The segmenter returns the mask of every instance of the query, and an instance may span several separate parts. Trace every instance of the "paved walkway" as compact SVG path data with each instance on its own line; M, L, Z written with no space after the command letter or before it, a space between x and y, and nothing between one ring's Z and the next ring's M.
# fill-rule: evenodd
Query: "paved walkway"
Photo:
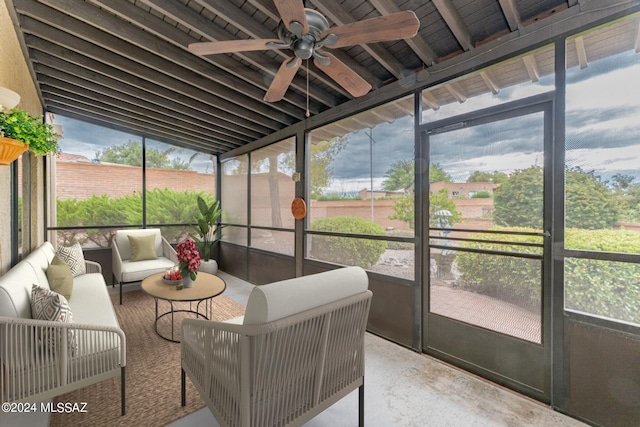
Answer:
M541 316L535 313L510 303L494 298L468 291L441 286L431 286L431 312L481 327L537 343L541 343Z

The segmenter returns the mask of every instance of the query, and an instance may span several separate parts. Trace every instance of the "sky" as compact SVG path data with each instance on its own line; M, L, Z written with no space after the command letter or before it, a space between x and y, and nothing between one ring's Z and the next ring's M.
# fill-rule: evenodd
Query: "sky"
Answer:
M569 168L579 166L585 171L594 171L604 181L611 181L611 177L618 172L636 177L635 183L640 183L640 63L640 54L627 52L608 59L590 63L586 69L572 68L567 73L566 163ZM430 136L430 158L432 163L439 163L454 181L465 181L472 172L478 170L490 172L497 171L508 173L535 165L542 166L544 162L542 135L543 115L538 113L493 123L455 130ZM331 164L334 181L326 193L350 194L371 186L371 170L369 129L365 129L347 135L346 146L338 159ZM373 128L373 181L375 190L381 189L387 172L394 162L413 157L413 117L404 117L391 124L382 124ZM542 77L539 82L502 90L497 96L488 95L469 99L463 104L456 103L441 107L439 111L427 110L423 115L423 122L430 122L552 90L554 86L553 76Z
M633 175L640 184L640 72L640 54L630 51L601 61L589 62L587 69L571 68L567 73L566 155L568 167L580 166L584 170L593 171L607 181L616 173ZM464 181L475 170L509 172L545 162L542 150L542 114L538 113L498 122L431 135L431 161L439 164L456 181ZM374 190L381 189L387 173L394 163L414 157L413 117L406 116L389 123L384 123L346 135L346 145L331 165L333 180L326 193L350 194L371 186L372 175ZM94 160L97 152L108 146L124 144L132 140L140 141L141 137L56 115L54 122L63 126L64 136L60 143L63 152L83 155ZM435 121L455 115L553 90L554 85L553 76L546 76L537 82L504 89L497 95L484 95L468 99L464 104L456 103L443 106L437 111L425 110L422 122ZM212 166L209 156L198 156L192 160L192 169L210 173ZM187 163L194 152L185 148L171 153ZM167 150L169 145L148 140L148 145ZM373 169L370 159L373 148Z

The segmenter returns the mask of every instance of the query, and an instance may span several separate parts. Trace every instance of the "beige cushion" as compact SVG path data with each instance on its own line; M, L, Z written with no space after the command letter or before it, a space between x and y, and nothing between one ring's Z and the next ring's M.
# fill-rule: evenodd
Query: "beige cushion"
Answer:
M59 247L56 254L68 264L71 270L74 277L86 273L86 268L85 261L81 245L77 243L72 246L68 247Z
M131 262L156 259L157 255L155 249L155 234L150 234L146 235L141 235L137 236L131 235L127 235L131 250Z
M62 259L56 255L47 269L46 274L49 284L51 290L62 295L67 299L71 298L73 287L73 276L70 266Z
M254 287L249 297L243 321L243 325L252 325L266 323L286 317L366 291L368 287L368 277L366 271L359 267L345 267L329 271Z
M35 285L32 285L31 302L31 308L33 319L40 320L56 321L66 323L73 323L73 315L65 297L53 291ZM77 349L75 330L69 329L67 333L68 344L72 355ZM54 348L57 344L55 335L51 335L42 337L44 344Z

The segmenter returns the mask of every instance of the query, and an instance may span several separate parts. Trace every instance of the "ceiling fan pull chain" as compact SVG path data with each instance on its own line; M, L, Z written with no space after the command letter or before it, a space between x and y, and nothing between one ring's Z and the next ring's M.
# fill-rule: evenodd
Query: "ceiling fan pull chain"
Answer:
M306 63L307 70L306 77L306 111L305 115L307 118L310 117L309 102L309 62L307 58Z

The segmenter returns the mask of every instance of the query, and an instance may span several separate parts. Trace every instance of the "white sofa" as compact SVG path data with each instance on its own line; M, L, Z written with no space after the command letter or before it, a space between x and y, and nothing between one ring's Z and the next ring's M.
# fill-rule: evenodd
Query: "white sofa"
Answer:
M72 295L68 301L73 317L73 323L37 320L32 319L30 299L33 283L50 290L46 271L55 254L54 248L49 242L45 242L0 278L0 386L0 401L5 402L39 402L115 376L121 376L121 414L125 415L125 388L126 338L119 325L99 263L85 261L87 272L74 278ZM38 337L58 337L56 346L45 346ZM70 348L69 340L60 337L66 337L69 330L75 331L76 349Z
M160 228L150 228L148 229L139 229L117 230L112 243L112 265L114 280L114 285L118 282L120 289L120 304L122 304L122 287L123 283L140 281L153 274L162 272L178 263L177 255L175 250L161 234ZM131 261L132 253L128 236L144 236L152 234L155 236L155 250L157 258L139 261Z
M256 287L250 295L244 316L225 322L218 322L199 319L185 319L182 324L181 358L182 372L182 405L186 405L185 380L187 374L221 426L300 426L354 390L359 388L359 426L364 425L364 337L372 295L368 288L367 272L358 267L347 267Z

